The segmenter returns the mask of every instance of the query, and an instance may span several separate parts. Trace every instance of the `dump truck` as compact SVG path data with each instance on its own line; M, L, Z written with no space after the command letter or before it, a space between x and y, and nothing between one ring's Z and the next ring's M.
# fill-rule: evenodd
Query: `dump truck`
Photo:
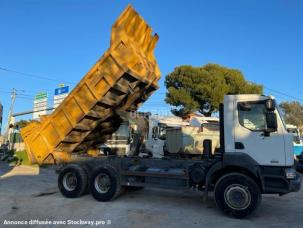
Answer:
M97 154L98 146L111 137L112 133L116 131L121 123L121 119L118 113L125 111L135 111L158 87L157 82L160 77L160 72L153 53L158 38L158 34L152 35L151 29L139 15L135 12L131 6L128 6L115 23L112 28L110 47L59 106L51 115L42 117L40 122L33 122L21 130L21 133L25 143L29 159L32 163L43 164L51 164L72 161L73 155L84 154Z
M249 215L256 209L260 202L262 194L284 194L299 191L301 182L300 177L293 167L294 163L292 137L287 131L274 98L270 96L252 95L226 95L219 109L220 124L219 129L220 148L213 155L212 150L213 145L212 140L203 140L203 154L196 159L148 158L133 156L77 156L77 160L73 160L73 154L84 155L95 148L94 146L105 141L120 125L119 113L135 110L157 89L157 84L160 74L153 52L158 37L150 35L151 29L130 5L122 14L113 26L111 44L110 48L54 112L37 123L33 123L24 128L21 132L27 147L27 152L32 161L40 164L55 163L65 163L59 171L58 180L58 186L61 193L65 196L71 198L79 197L88 192L98 201L109 201L114 199L122 193L126 187L151 187L179 189L194 189L202 191L206 200L209 192L213 191L216 204L224 213L239 218Z

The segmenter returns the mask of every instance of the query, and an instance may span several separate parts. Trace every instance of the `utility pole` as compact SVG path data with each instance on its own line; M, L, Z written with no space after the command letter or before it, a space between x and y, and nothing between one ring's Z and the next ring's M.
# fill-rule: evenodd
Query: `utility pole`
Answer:
M14 105L16 97L16 90L14 87L11 94L11 104L8 116L6 132L5 134L4 141L5 145L6 144L8 140L9 142L9 134L10 124L12 116Z

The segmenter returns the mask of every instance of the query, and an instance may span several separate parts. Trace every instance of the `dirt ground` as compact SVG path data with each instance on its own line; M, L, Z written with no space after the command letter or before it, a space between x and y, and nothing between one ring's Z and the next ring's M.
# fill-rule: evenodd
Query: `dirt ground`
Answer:
M74 199L64 198L57 189L57 176L54 169L24 166L10 167L4 163L0 163L0 227L61 227L68 225L75 227L138 227L142 228L157 227L235 227L303 227L303 191L282 196L270 195L263 196L263 201L255 213L243 220L239 220L227 217L218 210L212 198L207 202L203 203L201 193L190 191L181 191L154 189L148 189L128 191L112 202L97 202L89 195ZM14 223L25 224L27 221L28 225L11 225Z

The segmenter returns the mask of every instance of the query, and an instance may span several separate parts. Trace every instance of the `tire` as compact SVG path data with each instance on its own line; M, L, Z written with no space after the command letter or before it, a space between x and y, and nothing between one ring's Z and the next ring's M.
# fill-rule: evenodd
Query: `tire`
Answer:
M254 180L247 176L243 174L237 173L232 173L225 175L218 180L215 186L215 200L218 207L226 214L233 217L238 218L243 218L248 215L252 213L258 206L261 200L261 192L259 187Z
M63 168L59 174L58 179L58 187L60 191L65 197L70 198L74 198L79 197L86 193L88 188L88 175L84 168L79 165L75 164L69 164Z
M106 167L100 167L93 172L90 179L90 192L95 199L99 201L109 201L115 199L121 192L121 187L119 179L117 174L113 169Z

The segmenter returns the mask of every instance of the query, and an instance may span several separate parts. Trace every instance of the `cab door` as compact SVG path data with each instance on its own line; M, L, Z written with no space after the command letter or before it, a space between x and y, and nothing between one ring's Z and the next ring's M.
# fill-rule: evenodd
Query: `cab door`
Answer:
M234 130L235 144L235 151L245 153L255 160L261 165L276 166L285 166L286 161L285 154L284 132L283 125L278 121L282 121L277 117L278 125L277 131L266 134L265 131L267 127L266 116L267 109L266 108L265 101L248 102L244 101L239 101L234 104L236 108L235 113L235 126ZM277 111L275 110L276 115L278 115Z

